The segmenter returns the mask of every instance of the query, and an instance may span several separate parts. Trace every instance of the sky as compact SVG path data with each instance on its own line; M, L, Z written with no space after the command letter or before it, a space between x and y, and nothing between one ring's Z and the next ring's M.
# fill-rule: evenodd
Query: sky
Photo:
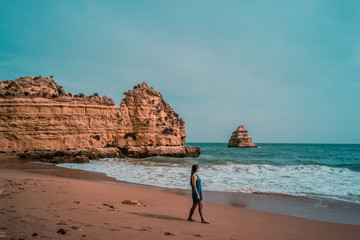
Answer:
M119 105L124 93L143 81L162 93L165 99L186 122L187 142L227 142L233 131L243 123L256 143L360 143L360 1L328 0L274 1L240 0L231 1L191 0L173 1L161 0L141 1L79 0L75 1L67 0L0 0L0 80L10 80L25 76L52 76L67 92L91 94L96 93L110 97Z

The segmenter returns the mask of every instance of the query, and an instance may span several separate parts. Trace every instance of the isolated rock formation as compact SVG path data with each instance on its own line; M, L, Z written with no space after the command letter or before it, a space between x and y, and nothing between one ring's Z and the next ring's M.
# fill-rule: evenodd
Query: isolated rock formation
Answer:
M197 157L200 153L200 148L185 146L185 123L164 100L162 94L149 87L146 82L136 85L134 89L124 93L125 97L118 108L112 100L105 96L100 98L97 93L90 96L79 94L75 95L64 91L51 77L26 77L18 79L0 82L0 152L29 152L42 151L59 152L61 161L66 161L65 157L69 157L65 152L70 150L99 149L114 147L118 149L116 155L120 156L143 157L159 155L184 157L188 156ZM81 152L75 156L92 156L89 151ZM22 154L26 156L35 156L30 154Z
M228 145L228 147L232 147L249 148L257 148L258 146L252 142L252 139L248 133L245 129L244 125L240 125L232 134L232 135L230 138Z

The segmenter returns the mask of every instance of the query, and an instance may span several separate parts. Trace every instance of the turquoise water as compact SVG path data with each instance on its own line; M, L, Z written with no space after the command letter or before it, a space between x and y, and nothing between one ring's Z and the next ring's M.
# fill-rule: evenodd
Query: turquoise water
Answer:
M200 173L204 190L210 190L232 192L259 193L257 192L287 194L297 196L320 197L340 200L349 202L360 203L360 145L330 144L258 144L260 148L227 148L227 143L188 143L188 145L201 147L201 155L197 158L182 158L154 157L143 159L104 159L91 162L87 164L59 164L58 166L101 172L122 181L165 187L186 189L190 189L189 181L191 166L196 163L200 165Z
M201 153L202 153L199 159L203 164L224 164L228 163L245 164L267 164L275 166L294 166L315 165L332 167L337 168L345 168L353 171L360 172L360 144L259 144L259 148L227 148L227 143L189 143L188 145L201 147Z

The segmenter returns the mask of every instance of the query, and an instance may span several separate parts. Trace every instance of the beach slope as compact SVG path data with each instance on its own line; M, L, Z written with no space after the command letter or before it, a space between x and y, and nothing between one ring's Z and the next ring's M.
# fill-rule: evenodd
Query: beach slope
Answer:
M286 216L212 204L204 203L205 218L212 224L208 225L201 224L197 211L194 216L196 222L187 222L188 211L192 203L190 199L174 194L156 190L117 184L73 179L26 172L19 170L0 169L0 238L11 239L115 239L262 239L358 239L360 231L360 226L318 222L295 217ZM121 202L128 199L139 201L145 205L128 205Z

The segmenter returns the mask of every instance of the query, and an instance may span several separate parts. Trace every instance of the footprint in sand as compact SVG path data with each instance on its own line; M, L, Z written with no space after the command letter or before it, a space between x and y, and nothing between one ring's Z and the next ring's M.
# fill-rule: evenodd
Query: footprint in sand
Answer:
M174 236L176 235L170 232L164 232L164 235L169 236Z
M103 206L106 206L114 210L116 208L112 205L108 205L110 204L103 203Z
M203 236L199 234L194 234L193 236L197 237L201 237L202 239Z
M66 234L66 231L68 230L60 229L57 231L57 233L62 234Z
M121 228L128 229L134 229L134 228L126 226L124 226Z

